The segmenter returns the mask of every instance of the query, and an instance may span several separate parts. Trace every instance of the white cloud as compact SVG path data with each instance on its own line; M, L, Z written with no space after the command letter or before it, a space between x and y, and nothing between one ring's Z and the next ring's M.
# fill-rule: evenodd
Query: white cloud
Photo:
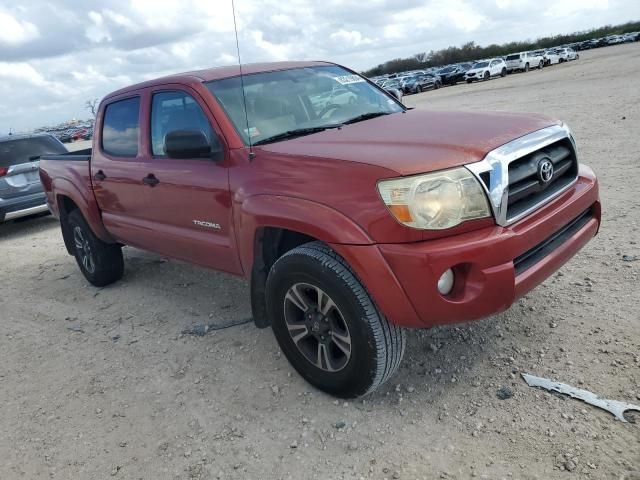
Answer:
M63 0L31 0L12 5L0 0L0 97L3 107L0 111L0 127L27 128L87 115L83 106L86 99L101 96L132 83L172 73L237 62L231 0L106 0L97 1ZM326 59L357 69L365 69L391 59L461 44L473 40L483 45L586 29L640 18L640 0L329 0L235 0L240 49L243 62L306 59Z
M342 46L355 47L372 43L372 40L364 37L360 32L355 30L348 31L341 29L330 35L330 39L334 41L337 46Z
M10 14L0 10L0 46L4 45L11 46L19 45L30 41L40 36L38 28L32 23L28 21L20 21Z

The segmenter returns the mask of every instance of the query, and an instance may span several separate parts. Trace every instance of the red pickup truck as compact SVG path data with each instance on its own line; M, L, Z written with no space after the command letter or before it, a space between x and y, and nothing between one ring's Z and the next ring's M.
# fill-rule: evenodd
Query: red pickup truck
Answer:
M592 170L578 162L574 140L566 124L532 114L428 112L408 109L379 87L347 68L322 61L245 65L242 77L238 67L217 68L166 77L125 88L107 96L99 105L92 151L41 159L40 174L51 211L60 219L64 243L89 282L100 287L116 281L124 274L122 247L128 245L249 278L253 318L258 327L271 326L283 352L300 375L318 388L338 396L353 397L373 391L396 371L405 349L404 327L420 328L481 318L504 310L566 262L597 233L600 222L599 186Z

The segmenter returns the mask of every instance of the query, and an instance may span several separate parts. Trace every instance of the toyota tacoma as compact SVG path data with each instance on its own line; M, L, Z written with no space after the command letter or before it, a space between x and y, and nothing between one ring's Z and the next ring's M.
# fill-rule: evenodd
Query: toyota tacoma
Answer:
M482 318L504 310L562 266L598 232L601 211L596 177L590 168L579 163L574 138L566 124L534 114L435 112L408 109L372 82L345 67L326 62L286 62L216 68L165 77L128 87L108 95L99 105L92 151L41 158L40 175L51 211L59 219L65 246L90 284L103 287L123 277L123 246L127 245L248 278L255 326L272 328L280 347L294 368L311 384L338 397L366 395L394 375L404 353L406 328L422 328ZM336 89L349 94L330 96Z

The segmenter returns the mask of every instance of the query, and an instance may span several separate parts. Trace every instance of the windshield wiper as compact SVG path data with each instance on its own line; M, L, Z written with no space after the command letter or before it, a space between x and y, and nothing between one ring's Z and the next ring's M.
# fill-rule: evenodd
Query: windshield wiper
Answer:
M369 112L357 116L343 122L345 124L350 124L370 119L385 115L391 114L393 112Z
M313 127L308 127L295 129L286 131L263 139L255 142L254 141L253 145L259 145L264 144L295 137L300 136L316 133L329 129L340 128L344 124L336 124L332 125L329 125Z

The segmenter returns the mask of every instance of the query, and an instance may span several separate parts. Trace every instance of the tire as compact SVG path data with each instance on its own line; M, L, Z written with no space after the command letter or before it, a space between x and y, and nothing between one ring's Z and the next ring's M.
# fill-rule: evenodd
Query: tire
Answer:
M487 71L486 71L483 76L483 81L486 81L490 79L490 73Z
M70 213L67 219L67 227L73 243L75 257L79 267L85 278L94 286L101 287L111 284L122 278L124 271L124 263L121 246L113 244L108 244L97 238L83 217L80 211L76 209Z
M468 79L466 81L467 85L468 84L472 83L472 80Z
M501 77L505 77L507 74L507 69L505 68L503 68L501 72Z
M541 70L544 66L544 62L541 60L538 65L538 69Z
M529 63L526 63L525 66L524 71L527 72L529 71Z
M320 242L312 242L290 250L276 261L269 273L266 286L267 306L275 336L283 352L291 364L306 381L325 392L343 398L353 398L370 393L390 378L398 368L404 352L406 340L404 330L390 323L379 311L365 289L347 263L334 251ZM328 308L329 300L333 306Z

